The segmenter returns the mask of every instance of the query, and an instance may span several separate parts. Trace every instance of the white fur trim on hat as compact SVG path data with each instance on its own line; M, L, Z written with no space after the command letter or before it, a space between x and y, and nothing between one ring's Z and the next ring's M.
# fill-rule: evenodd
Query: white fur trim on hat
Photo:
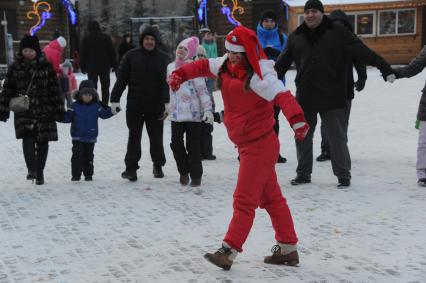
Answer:
M65 38L61 36L57 38L58 43L61 47L65 48L63 47L66 47L67 43Z
M225 46L226 50L233 52L245 52L245 50L244 46L240 45L233 44L231 43L227 40L225 40Z

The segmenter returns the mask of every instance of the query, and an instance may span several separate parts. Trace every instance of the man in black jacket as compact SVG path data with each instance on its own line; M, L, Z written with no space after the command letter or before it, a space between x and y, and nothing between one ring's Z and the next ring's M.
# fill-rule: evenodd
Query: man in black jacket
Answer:
M347 137L347 135L350 113L352 104L352 100L354 97L354 88L359 92L364 89L367 77L366 65L362 62L355 60L351 60L347 67L347 88L348 88L347 92L348 98L346 108L346 121L345 128ZM315 159L320 162L332 159L330 158L330 150L328 140L322 122L321 125L321 154ZM341 24L353 33L354 31L352 26L349 22L347 15L341 10L335 10L330 13L329 18L336 24ZM354 83L353 72L353 66L357 73L357 81Z
M168 56L157 48L158 34L153 28L149 26L142 33L140 39L140 48L136 48L131 50L126 53L121 62L117 74L117 80L113 88L111 96L111 107L113 112L120 111L120 106L119 101L124 90L128 85L128 90L126 112L126 120L129 131L129 135L126 155L125 160L126 170L122 173L122 177L134 181L138 180L136 171L139 167L138 163L141 157L141 141L143 125L146 123L147 132L150 140L150 152L153 165L153 171L154 177L159 178L164 176L162 169L166 161L163 144L163 132L164 118L166 117L169 99L169 88L166 81L166 74L168 61Z
M352 33L341 25L336 25L325 15L322 3L318 0L308 0L304 8L304 22L289 37L287 47L280 56L275 66L280 78L284 75L294 60L297 71L295 81L297 89L296 97L303 110L310 129L304 141L296 141L298 164L296 178L291 181L292 185L297 185L311 182L311 177L313 162L313 136L317 120L317 114L320 114L326 134L329 140L333 173L338 177L338 188L350 186L351 173L350 175L351 161L347 144L345 127L347 113L346 108L348 96L348 84L347 67L353 59L375 66L380 69L384 78L390 80L395 78L393 71L386 61L367 47Z
M91 21L88 25L89 34L83 39L80 51L81 63L81 71L88 74L88 79L94 83L97 89L98 76L100 80L102 96L102 104L108 106L109 98L110 77L111 67L114 71L117 65L116 53L113 46L111 38L107 35L101 32L100 26L97 21Z

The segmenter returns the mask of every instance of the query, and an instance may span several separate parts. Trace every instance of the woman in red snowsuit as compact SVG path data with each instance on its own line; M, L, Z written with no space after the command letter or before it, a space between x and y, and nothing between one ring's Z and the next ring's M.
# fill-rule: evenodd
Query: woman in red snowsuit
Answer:
M265 263L297 265L299 261L297 250L297 239L290 211L279 187L275 170L275 165L279 152L279 141L273 129L275 123L273 105L279 106L294 130L296 139L303 139L309 128L305 120L302 109L292 95L277 78L272 61L266 59L255 33L249 29L239 26L228 35L225 42L225 47L229 52L221 58L200 60L196 62L188 64L173 72L169 79L169 84L172 90L177 90L184 81L198 77L206 77L217 78L222 95L225 113L224 122L230 139L237 146L240 158L240 165L237 184L234 194L233 206L234 210L233 216L221 248L215 254L207 253L204 257L214 264L224 269L229 270L238 252L242 252L242 247L251 229L257 206L266 209L271 218L277 244L273 248L273 255L265 257Z

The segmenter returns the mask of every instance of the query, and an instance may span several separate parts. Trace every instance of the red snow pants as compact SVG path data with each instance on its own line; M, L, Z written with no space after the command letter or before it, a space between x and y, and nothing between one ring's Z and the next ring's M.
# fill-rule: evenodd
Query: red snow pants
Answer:
M252 226L255 215L255 211L258 207L266 209L271 218L273 227L275 231L275 238L278 242L288 244L296 244L298 240L294 228L292 217L286 201L281 192L277 179L275 168L276 161L279 153L279 141L275 132L271 131L269 134L257 140L238 147L240 158L240 165L238 176L237 185L233 197L233 216L228 228L229 229L223 241L239 252L242 252L242 247L247 238Z

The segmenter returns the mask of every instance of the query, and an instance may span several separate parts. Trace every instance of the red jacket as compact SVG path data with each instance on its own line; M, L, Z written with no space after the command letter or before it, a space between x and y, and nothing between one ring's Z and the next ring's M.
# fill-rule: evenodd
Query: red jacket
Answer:
M43 48L43 52L44 52L47 59L52 65L54 70L56 74L60 75L60 65L62 57L62 53L64 49L59 43L57 39L56 39L52 41L49 44Z
M250 82L250 90L245 91L244 86L246 76L240 78L229 72L229 71L218 74L221 67L226 61L226 56L220 58L200 60L193 63L187 64L180 69L175 71L186 80L192 79L196 77L209 77L213 78L219 75L222 82L221 89L225 112L224 123L228 131L228 135L232 142L238 146L260 138L270 133L273 129L275 122L274 117L273 106L276 105L280 107L292 127L296 123L304 121L303 111L289 90L285 88L282 82L278 80L275 70L273 68L273 61L267 60L260 60L260 63L263 79L262 81L255 73Z

